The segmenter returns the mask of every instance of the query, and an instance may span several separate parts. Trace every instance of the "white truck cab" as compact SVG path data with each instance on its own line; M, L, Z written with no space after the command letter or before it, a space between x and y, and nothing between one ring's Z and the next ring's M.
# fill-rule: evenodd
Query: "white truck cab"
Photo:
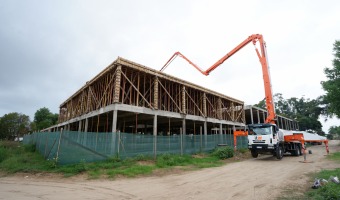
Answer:
M258 157L258 154L271 154L275 156L278 155L277 158L280 159L282 158L283 152L282 144L284 140L283 133L279 130L275 124L264 123L262 124L252 124L248 125L248 148L251 152L251 153L254 158Z

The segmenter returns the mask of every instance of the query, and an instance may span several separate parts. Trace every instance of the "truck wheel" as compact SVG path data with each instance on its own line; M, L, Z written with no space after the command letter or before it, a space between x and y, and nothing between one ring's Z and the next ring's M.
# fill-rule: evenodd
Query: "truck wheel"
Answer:
M258 153L256 151L252 150L251 153L251 154L253 158L257 158L258 157Z
M278 160L281 160L283 156L283 150L282 146L278 146L277 148L276 157Z

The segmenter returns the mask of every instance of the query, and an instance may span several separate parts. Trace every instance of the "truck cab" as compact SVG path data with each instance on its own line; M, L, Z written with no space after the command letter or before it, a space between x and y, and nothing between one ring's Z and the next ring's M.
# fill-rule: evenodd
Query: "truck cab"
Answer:
M277 156L278 159L282 159L283 153L283 149L282 144L284 140L283 134L278 128L275 124L267 123L263 123L261 124L252 124L248 125L248 149L251 151L252 157L257 158L259 153L260 154L271 154L275 156Z

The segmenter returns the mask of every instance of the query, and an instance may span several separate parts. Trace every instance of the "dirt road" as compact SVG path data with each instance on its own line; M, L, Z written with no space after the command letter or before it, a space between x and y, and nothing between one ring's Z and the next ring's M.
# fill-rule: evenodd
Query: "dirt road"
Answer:
M279 196L286 190L294 192L298 192L312 184L307 182L309 173L318 171L322 169L340 168L340 164L325 159L325 150L324 145L319 145L308 148L313 152L307 155L307 159L308 163L302 163L303 156L298 157L286 156L280 161L276 160L273 156L262 156L256 159L250 159L245 161L233 163L220 167L187 172L179 174L173 174L160 177L146 177L130 179L124 179L112 181L108 180L82 180L78 178L57 178L30 176L22 176L4 177L0 178L0 199L29 199L44 199L48 200L61 199L153 199L172 199L176 200L185 199L273 199ZM340 151L339 141L330 141L330 152Z

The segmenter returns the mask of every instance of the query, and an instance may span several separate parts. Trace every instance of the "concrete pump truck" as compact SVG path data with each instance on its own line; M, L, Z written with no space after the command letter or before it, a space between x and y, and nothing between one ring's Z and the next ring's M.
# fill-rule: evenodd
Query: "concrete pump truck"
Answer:
M189 59L179 52L174 53L173 55L159 71L162 71L178 56L182 57L204 75L208 75L212 71L237 52L248 44L253 43L258 57L262 67L263 76L265 93L265 99L268 115L264 123L254 124L247 124L247 130L238 131L234 131L234 141L237 136L248 136L248 148L251 152L251 155L255 158L257 158L259 154L271 154L280 160L285 152L289 152L293 155L297 156L302 155L302 149L304 149L304 139L303 134L299 133L296 134L290 131L279 130L276 124L276 118L275 109L271 85L270 75L268 63L268 59L266 49L266 44L261 34L253 34L233 49L205 71L189 60ZM259 43L260 51L255 45Z

